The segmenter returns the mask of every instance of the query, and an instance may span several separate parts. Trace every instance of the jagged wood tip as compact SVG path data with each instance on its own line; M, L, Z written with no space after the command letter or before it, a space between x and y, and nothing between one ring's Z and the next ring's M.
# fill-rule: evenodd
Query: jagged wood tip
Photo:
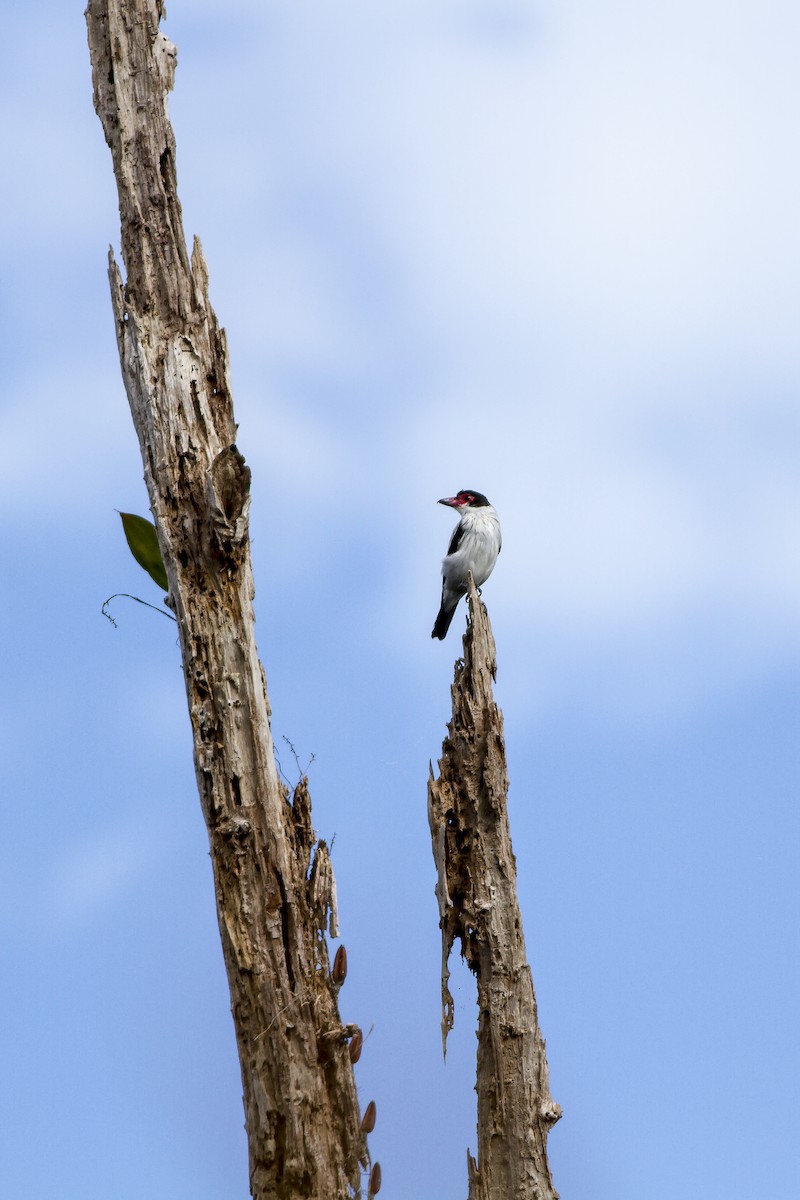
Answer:
M491 1200L512 1195L516 1200L556 1200L546 1154L546 1135L561 1113L550 1094L548 1070L527 957L516 890L516 869L507 814L508 782L502 714L495 703L492 684L496 676L496 648L487 611L470 576L468 594L469 618L463 641L463 656L456 664L451 692L452 714L442 748L438 778L431 776L428 785L428 811L437 876L436 889L442 937L441 981L443 1046L454 1021L453 1000L449 987L448 959L456 939L477 983L479 1016L477 1073L478 1113L478 1156L469 1158L469 1193L471 1200Z

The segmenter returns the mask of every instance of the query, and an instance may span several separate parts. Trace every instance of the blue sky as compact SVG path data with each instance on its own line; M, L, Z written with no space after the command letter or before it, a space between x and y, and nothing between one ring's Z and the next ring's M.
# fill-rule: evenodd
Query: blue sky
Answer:
M789 3L459 2L325 5L171 0L165 30L180 49L173 114L186 231L203 239L216 311L228 332L241 447L254 472L252 526L258 629L283 771L297 777L288 737L310 774L316 827L333 845L349 971L340 1007L370 1033L358 1070L359 1094L379 1107L371 1148L383 1167L383 1196L454 1200L465 1195L465 1148L474 1145L474 986L455 959L456 1023L445 1068L439 1051L438 932L425 794L428 761L439 754L462 615L443 646L430 640L451 516L434 501L467 485L488 493L503 519L504 553L484 592L498 643L497 699L505 712L519 890L555 1096L566 1114L549 1139L555 1182L565 1200L795 1200L798 1132L798 744L800 181L796 142L798 9ZM7 58L0 88L8 170L0 198L0 295L5 386L0 400L3 708L6 826L0 857L4 985L0 992L0 1194L27 1200L235 1200L248 1194L240 1087L175 637L166 620L120 601L115 632L98 611L114 590L159 597L128 554L114 509L146 512L141 466L120 380L104 266L119 227L111 163L92 105L82 5L44 2L36 22L5 5Z

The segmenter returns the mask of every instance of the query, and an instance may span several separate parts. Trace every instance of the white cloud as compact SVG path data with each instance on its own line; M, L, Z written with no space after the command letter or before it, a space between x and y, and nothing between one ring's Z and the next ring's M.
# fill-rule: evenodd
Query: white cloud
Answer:
M59 860L53 865L41 895L41 922L47 929L69 934L97 919L116 904L130 885L162 858L165 848L163 841L153 837L140 825L118 823L87 836L81 842L63 850Z
M197 226L210 256L214 303L230 331L243 451L254 466L257 518L269 507L270 549L291 570L313 572L317 547L333 538L387 546L385 495L409 497L387 558L387 598L419 596L425 555L434 573L445 533L427 503L466 483L492 494L502 512L507 545L492 587L519 628L536 622L577 643L596 638L598 655L625 630L665 639L664 655L679 653L685 612L716 610L737 629L760 612L736 654L775 657L789 640L798 584L794 522L799 490L787 449L796 433L791 411L797 389L800 250L795 211L800 181L791 124L798 88L792 48L799 14L787 4L678 4L659 11L632 4L470 4L320 7L303 3L279 10L240 2L234 16L205 5L205 24L178 2L170 6L169 36L189 39L171 103L178 127L180 176L190 231ZM74 359L28 369L22 404L4 416L3 444L21 447L5 473L6 507L36 462L41 503L52 505L52 490L121 469L97 415L116 404L136 460L124 399L100 397L107 384L82 375ZM71 230L93 185L95 161L55 123L53 152L68 194L52 229ZM32 110L19 126L18 153L48 137L47 122ZM349 517L328 527L317 520L322 496L334 494ZM39 413L35 443L25 435L28 408ZM94 122L105 181L112 168ZM62 387L81 376L80 397Z
M52 525L64 520L74 525L80 518L80 507L104 488L113 495L116 481L121 508L123 492L141 480L139 452L121 380L97 362L86 362L85 348L81 347L60 361L47 355L25 366L12 396L0 411L0 441L7 451L0 480L1 523L16 527L19 523L19 498L24 494L26 511L44 513ZM84 519L91 519L91 512L84 509Z

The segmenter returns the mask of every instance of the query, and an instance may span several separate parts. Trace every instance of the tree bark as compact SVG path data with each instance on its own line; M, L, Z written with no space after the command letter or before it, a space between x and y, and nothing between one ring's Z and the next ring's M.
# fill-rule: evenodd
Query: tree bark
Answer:
M265 676L256 651L248 526L250 471L237 447L225 338L208 299L208 274L199 240L188 257L176 184L175 141L165 105L176 67L176 50L158 27L165 10L160 0L90 0L87 17L95 106L111 151L118 186L125 282L110 251L109 276L123 378L141 448L145 478L178 624L200 799L209 834L219 922L242 1073L252 1196L258 1200L310 1197L329 1200L360 1195L360 1169L369 1163L347 1043L357 1027L343 1025L336 1005L342 970L331 973L324 930L335 923L333 884L327 847L314 839L306 780L300 782L291 801L276 771Z
M562 1111L550 1095L548 1070L516 892L516 864L512 849L507 811L508 784L502 714L493 700L492 683L496 675L495 645L487 613L471 578L468 598L470 618L464 640L464 659L457 662L452 690L453 711L436 779L431 768L428 792L429 819L438 878L436 888L442 934L442 1047L454 1022L453 999L449 989L448 955L458 937L463 955L477 979L479 1017L476 1091L478 1096L478 1159L468 1154L469 1200L557 1200L546 1153L546 1137Z

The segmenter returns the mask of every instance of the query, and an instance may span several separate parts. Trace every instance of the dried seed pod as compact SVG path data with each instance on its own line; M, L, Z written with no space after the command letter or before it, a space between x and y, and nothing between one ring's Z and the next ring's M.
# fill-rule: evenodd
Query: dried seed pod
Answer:
M358 1062L360 1058L363 1044L363 1036L362 1032L359 1028L351 1038L349 1044L349 1055L351 1063L354 1064Z
M381 1168L379 1162L375 1162L370 1173L368 1188L368 1200L377 1195L381 1187Z
M373 1099L368 1104L363 1115L361 1125L361 1132L366 1134L370 1133L374 1130L376 1122L376 1105Z
M347 957L346 950L343 944L338 947L335 956L331 976L332 981L338 988L344 983L347 972Z

